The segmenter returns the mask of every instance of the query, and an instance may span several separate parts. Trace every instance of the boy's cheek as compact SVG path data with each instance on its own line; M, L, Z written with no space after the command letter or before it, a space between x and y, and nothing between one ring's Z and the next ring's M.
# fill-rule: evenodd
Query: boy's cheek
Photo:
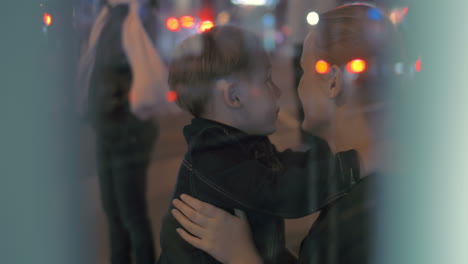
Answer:
M260 89L256 87L252 89L252 96L258 98L256 97L260 97L261 93L260 95Z

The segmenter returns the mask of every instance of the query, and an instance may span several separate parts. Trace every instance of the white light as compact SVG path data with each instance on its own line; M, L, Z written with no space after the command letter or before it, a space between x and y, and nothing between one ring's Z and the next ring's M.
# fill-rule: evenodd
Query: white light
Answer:
M309 25L317 25L319 21L319 17L318 13L317 13L313 11L311 12L309 12L307 16L307 21Z
M395 69L394 69L396 74L399 75L403 74L404 70L404 66L402 62L397 63L395 65Z
M269 1L267 0L231 0L232 3L238 5L245 5L260 6L268 4Z

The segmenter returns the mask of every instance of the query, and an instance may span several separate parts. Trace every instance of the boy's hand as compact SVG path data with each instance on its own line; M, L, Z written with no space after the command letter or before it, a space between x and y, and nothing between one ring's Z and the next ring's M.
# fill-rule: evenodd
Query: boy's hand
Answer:
M194 198L187 195L182 195L181 200L177 199L173 199L173 204L177 209L172 209L172 214L176 219L188 232L181 228L176 229L182 238L195 247L200 249L206 252L222 263L234 264L241 263L262 263L261 259L258 254L252 240L248 223L245 215L241 210L236 210L235 216L223 210Z

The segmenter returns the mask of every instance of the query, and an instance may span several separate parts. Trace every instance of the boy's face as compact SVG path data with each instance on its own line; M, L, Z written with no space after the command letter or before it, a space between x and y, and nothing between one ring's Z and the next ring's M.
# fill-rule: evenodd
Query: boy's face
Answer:
M243 80L239 83L241 87L243 96L242 97L241 120L241 130L252 135L268 135L274 133L276 129L276 123L280 109L278 100L281 95L281 92L277 86L273 83L271 73L271 66L268 66L254 74L253 77L248 80Z

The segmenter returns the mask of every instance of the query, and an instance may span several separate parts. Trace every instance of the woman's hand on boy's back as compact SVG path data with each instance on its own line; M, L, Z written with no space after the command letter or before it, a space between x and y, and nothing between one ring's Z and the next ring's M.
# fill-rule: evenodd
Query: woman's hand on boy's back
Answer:
M181 200L177 199L173 200L173 204L177 209L172 210L173 215L185 229L179 228L177 231L181 237L193 246L206 252L222 263L234 264L243 263L262 263L261 259L258 255L252 239L248 222L244 213L240 210L236 210L236 215L231 214L210 204L201 201L187 195L182 195Z

